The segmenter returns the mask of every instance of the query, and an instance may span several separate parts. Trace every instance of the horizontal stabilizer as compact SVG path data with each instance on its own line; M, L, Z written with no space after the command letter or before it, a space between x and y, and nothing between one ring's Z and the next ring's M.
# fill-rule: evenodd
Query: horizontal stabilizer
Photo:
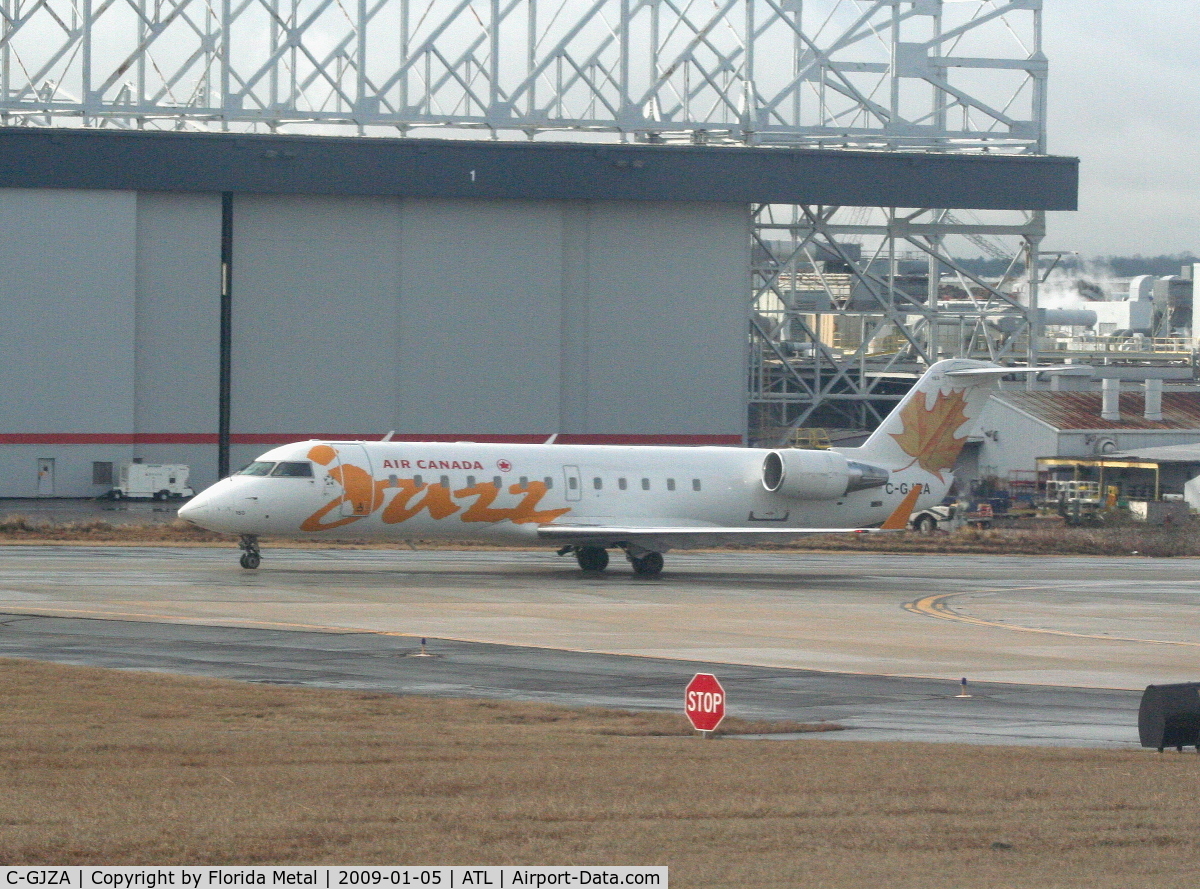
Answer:
M945 375L952 378L968 380L1013 375L1044 374L1092 377L1093 369L1089 366L1023 367L1013 367L993 366L947 371Z

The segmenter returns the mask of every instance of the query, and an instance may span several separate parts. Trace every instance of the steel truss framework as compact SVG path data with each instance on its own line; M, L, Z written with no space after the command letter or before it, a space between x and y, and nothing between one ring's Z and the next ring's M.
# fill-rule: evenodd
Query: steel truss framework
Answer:
M1047 63L1041 49L1041 0L354 0L0 0L0 123L8 125L374 134L419 133L429 128L510 138L552 137L951 152L1044 154ZM852 424L869 425L876 417L881 373L948 353L1015 356L1020 334L997 340L987 319L1001 309L1026 327L1025 357L1035 358L1037 252L1045 221L1039 212L1000 222L966 222L941 209L754 207L756 225L750 401L752 426L797 427L831 406ZM956 239L963 236L972 254L1006 237L1025 261L997 285L974 278L954 260ZM925 256L931 273L948 267L964 284L952 318L946 314L934 273L922 299L901 285L898 269L905 249ZM821 327L833 314L859 329L856 345ZM824 290L823 311L806 311L798 293ZM1012 277L1024 276L1025 303L1013 298ZM964 332L951 347L944 333L951 326ZM832 281L827 269L840 265L847 280Z
M1003 363L1018 359L1036 365L1039 330L1036 310L1044 211L993 213L994 218L965 220L947 210L811 206L783 207L764 205L756 209L750 379L751 437L766 442L786 440L789 429L809 425L873 428L903 391L895 383L944 357L975 357ZM1004 274L984 279L964 266L955 247L962 240L1006 262Z
M599 131L643 138L729 139L746 144L779 142L835 146L1044 151L1046 61L1041 51L1041 0L662 0L1 0L0 113L9 124L75 116L89 125L250 128L320 125L407 132L416 127L476 128L493 132Z

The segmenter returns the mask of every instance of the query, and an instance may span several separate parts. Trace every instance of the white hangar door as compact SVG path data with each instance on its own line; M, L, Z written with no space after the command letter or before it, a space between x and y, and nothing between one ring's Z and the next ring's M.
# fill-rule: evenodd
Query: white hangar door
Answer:
M352 436L386 432L393 427L397 387L396 358L400 347L397 312L399 285L399 218L396 202L386 199L240 195L234 197L233 235L231 428L244 438L261 434L260 451L268 436Z
M745 426L745 361L749 292L750 215L746 206L636 202L550 202L238 195L234 199L232 428L247 448L257 433L259 450L280 437L370 437L394 430L402 436L697 435L739 440Z

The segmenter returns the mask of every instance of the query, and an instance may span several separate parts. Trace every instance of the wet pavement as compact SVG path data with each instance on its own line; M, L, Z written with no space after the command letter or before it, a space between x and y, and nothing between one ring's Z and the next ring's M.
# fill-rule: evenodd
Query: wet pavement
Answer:
M1114 747L1137 746L1136 720L1139 692L976 684L969 687L970 698L963 698L957 682L842 674L621 656L430 639L423 649L419 639L361 632L321 633L0 614L0 655L122 669L136 669L276 684L447 697L485 698L636 710L682 711L684 687L696 672L716 673L726 692L730 717L840 724L846 731L785 737L849 740L895 740Z
M885 554L671 553L663 576L645 580L616 565L603 575L584 575L549 552L271 550L257 572L238 569L235 548L0 547L0 655L314 686L678 710L683 687L694 672L714 672L725 682L734 716L839 722L853 729L824 737L1117 746L1136 745L1137 704L1145 684L1200 679L1200 589L1194 560L907 556ZM434 657L414 657L424 636ZM962 676L970 677L969 698L958 698Z
M114 525L123 524L145 525L150 524L167 524L175 520L178 507L187 501L182 500L159 502L151 500L129 500L46 498L0 498L0 519L15 516L22 516L33 521L58 524L96 520L104 521Z

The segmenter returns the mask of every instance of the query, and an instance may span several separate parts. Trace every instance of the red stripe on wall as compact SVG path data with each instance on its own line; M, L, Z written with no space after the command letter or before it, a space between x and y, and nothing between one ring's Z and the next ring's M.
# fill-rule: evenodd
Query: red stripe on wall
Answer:
M218 445L217 434L200 433L190 434L129 433L0 433L0 444L21 445ZM742 438L735 435L633 435L610 434L561 434L554 440L559 444L718 446L741 446ZM232 445L278 445L313 439L343 441L363 440L376 441L383 437L378 434L367 435L340 433L309 434L305 433L245 433L230 435ZM392 441L423 442L544 443L550 435L536 434L503 435L406 434L393 436Z
M33 445L123 445L146 444L217 444L216 434L141 434L119 433L0 433L0 444Z

